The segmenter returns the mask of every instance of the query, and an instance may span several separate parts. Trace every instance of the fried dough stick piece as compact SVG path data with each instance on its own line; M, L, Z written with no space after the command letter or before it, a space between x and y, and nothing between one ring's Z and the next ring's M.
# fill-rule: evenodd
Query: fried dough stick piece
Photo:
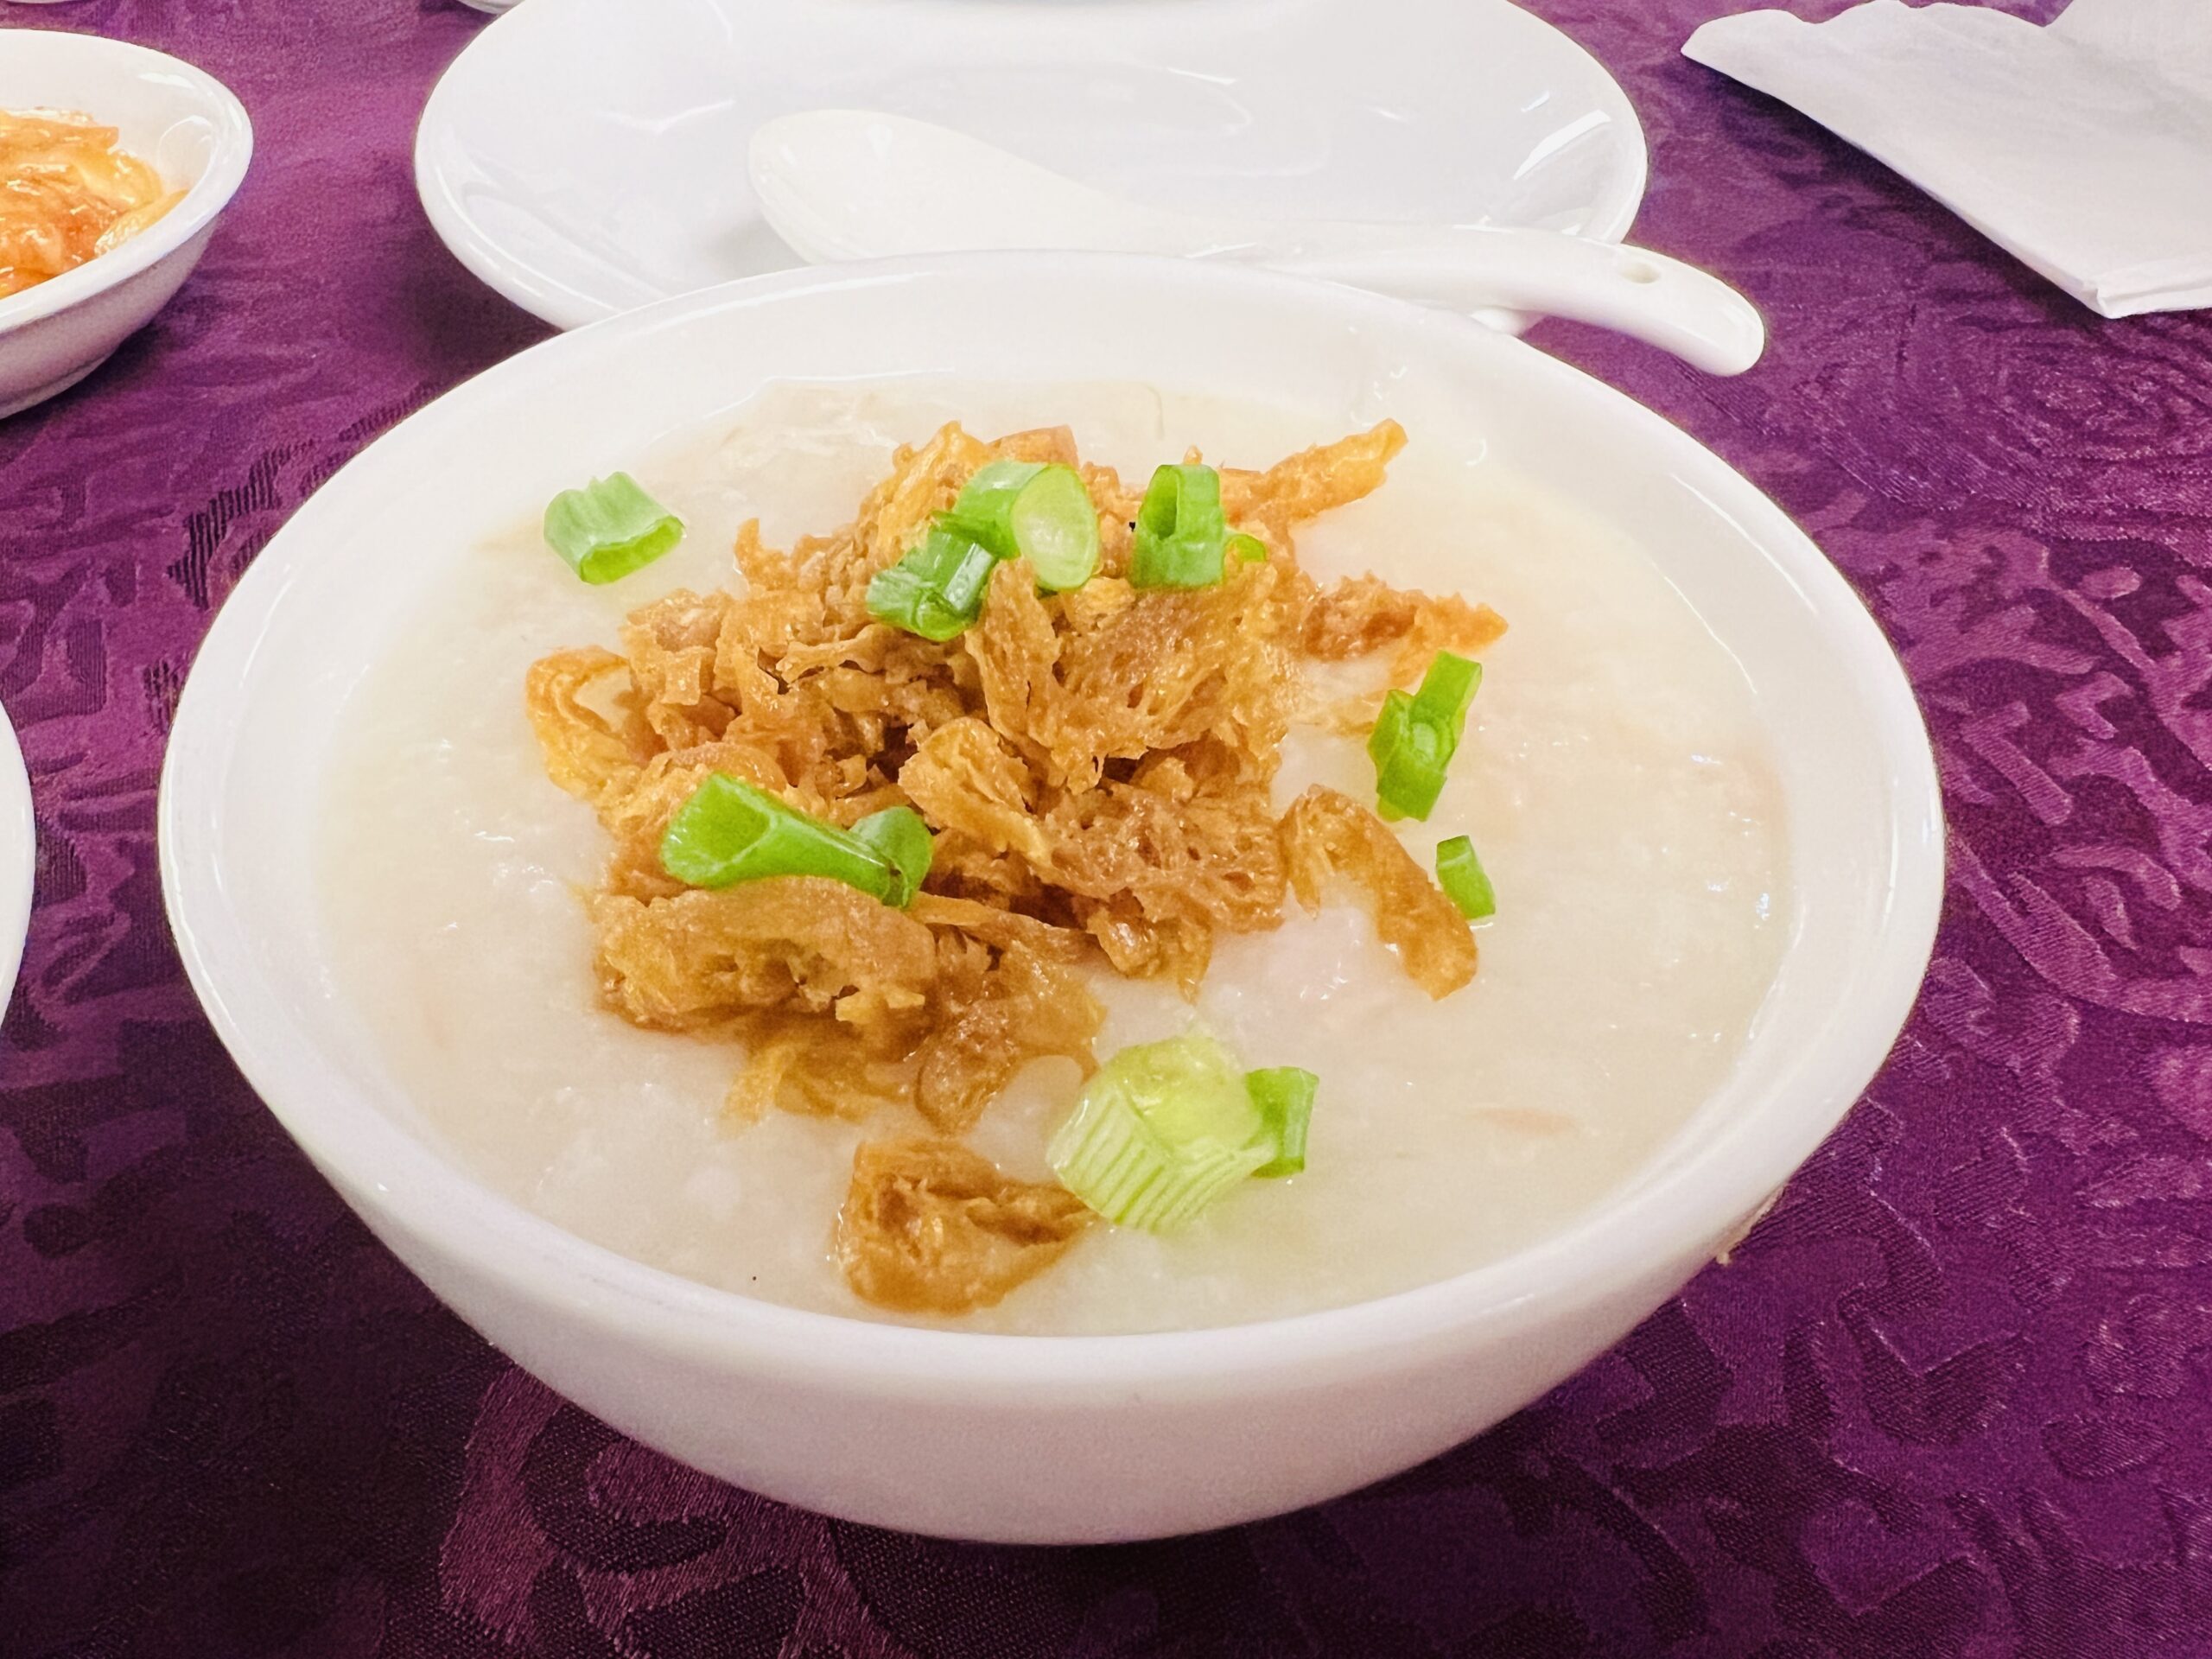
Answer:
M1361 890L1382 940L1395 950L1408 975L1434 1000L1469 983L1477 968L1477 945L1465 919L1376 814L1337 791L1316 785L1299 798L1282 819L1281 833L1290 885L1308 912L1319 911L1332 878L1344 878Z
M928 927L837 880L795 875L759 880L715 891L693 890L647 901L618 895L600 899L595 912L600 930L598 961L602 992L608 1004L636 1025L664 1029L698 1029L742 1016L780 1010L830 1014L854 1024L920 1009L937 976L937 952Z
M1103 1012L1078 971L1016 942L957 1000L949 1014L921 1041L913 1098L917 1109L940 1134L960 1135L975 1126L990 1101L1033 1058L1053 1055L1073 1059L1087 1073L1096 1066L1090 1046L1103 1022Z
M1075 1195L1057 1185L1015 1181L980 1155L950 1140L920 1138L862 1144L856 1152L852 1181L836 1224L836 1251L843 1275L856 1294L873 1304L901 1312L958 1314L995 1305L1010 1291L1057 1261L1085 1228L1093 1215Z

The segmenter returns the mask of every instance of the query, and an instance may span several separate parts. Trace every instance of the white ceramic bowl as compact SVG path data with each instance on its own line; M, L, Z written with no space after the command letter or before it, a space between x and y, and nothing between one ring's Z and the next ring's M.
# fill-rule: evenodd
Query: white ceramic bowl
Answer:
M526 351L404 422L324 485L262 552L216 620L184 693L162 782L161 852L169 912L190 976L223 1039L274 1112L378 1234L453 1307L537 1375L620 1428L715 1475L828 1512L925 1532L1014 1541L1118 1540L1217 1526L1321 1500L1428 1458L1528 1402L1613 1342L1706 1262L1833 1128L1881 1062L1914 999L1932 944L1942 862L1936 781L1923 728L1899 664L1847 584L1784 514L1708 450L1614 391L1510 338L1438 312L1263 272L1128 257L1030 254L821 269L753 280L637 311ZM1770 1001L1730 1081L1634 1185L1526 1252L1454 1279L1359 1306L1228 1330L1095 1338L1008 1338L851 1320L756 1302L645 1267L575 1237L486 1188L433 1147L360 1023L329 988L315 918L319 772L345 691L432 588L453 548L524 519L558 488L709 420L770 381L924 372L1009 380L1139 379L1313 411L1317 435L1385 415L1475 423L1495 461L1631 530L1744 665L1777 736L1796 887L1789 944Z
M219 216L245 177L252 149L251 123L238 99L219 82L192 66L149 48L88 35L17 29L0 35L0 109L56 108L79 111L119 130L122 147L153 164L167 184L187 190L183 199L147 230L86 264L29 289L0 299L0 418L19 411L67 389L91 372L173 296L199 260Z
M747 145L766 118L822 106L881 109L948 125L1130 199L1222 214L1532 225L1618 242L1632 220L1645 187L1646 147L1633 108L1605 68L1563 34L1505 0L1361 0L1356 14L1340 0L530 0L483 30L442 78L425 106L416 147L416 184L434 229L467 268L515 303L563 327L800 262L764 224L745 177Z

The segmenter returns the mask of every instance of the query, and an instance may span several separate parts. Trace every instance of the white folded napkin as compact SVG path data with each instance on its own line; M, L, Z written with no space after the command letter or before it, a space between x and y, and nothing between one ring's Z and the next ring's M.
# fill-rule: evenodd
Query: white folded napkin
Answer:
M2212 306L2212 0L2078 0L2046 28L1979 6L1870 0L1819 26L1769 10L1708 22L1683 47L1685 55L1788 103L1890 166L2067 292L2107 317Z

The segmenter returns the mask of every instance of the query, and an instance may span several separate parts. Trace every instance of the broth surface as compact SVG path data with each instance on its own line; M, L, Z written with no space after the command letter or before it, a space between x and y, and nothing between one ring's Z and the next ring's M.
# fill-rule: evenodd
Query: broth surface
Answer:
M1200 1327L1308 1312L1404 1289L1491 1262L1560 1228L1648 1160L1726 1077L1770 982L1786 932L1784 832L1763 726L1733 659L1626 537L1506 476L1465 435L1415 429L1382 490L1300 532L1300 561L1320 580L1371 569L1399 585L1465 593L1507 617L1444 793L1429 822L1399 826L1424 867L1440 839L1471 833L1499 894L1474 983L1438 1004L1418 991L1350 903L1221 943L1194 1013L1254 1066L1303 1065L1321 1077L1306 1174L1244 1185L1186 1230L1166 1238L1102 1226L999 1306L944 1323L973 1330L1061 1334ZM457 548L439 598L354 693L329 775L323 873L332 990L357 1007L419 1116L479 1177L565 1228L642 1262L750 1295L861 1318L890 1319L846 1288L830 1248L857 1142L918 1128L910 1114L868 1127L781 1114L736 1127L721 1111L741 1055L729 1043L637 1030L599 1005L584 902L607 849L591 810L549 781L523 710L524 673L550 649L614 639L626 613L674 588L724 585L736 526L756 514L772 547L846 522L891 454L955 417L979 435L1069 423L1086 455L1139 478L1195 442L1217 463L1262 467L1344 429L1287 412L1128 385L983 387L919 379L878 385L779 386L659 456L608 456L688 521L686 543L652 568L606 588L580 584L539 539L535 510L487 544ZM1078 1081L1071 1062L1034 1064L988 1112L968 1141L1018 1176L1048 1179L1042 1149ZM1097 1053L1185 1030L1195 1010L1171 986L1125 981L1101 967L1095 985L1109 1012ZM1316 781L1371 801L1374 773L1359 741L1294 728L1276 788L1279 806Z

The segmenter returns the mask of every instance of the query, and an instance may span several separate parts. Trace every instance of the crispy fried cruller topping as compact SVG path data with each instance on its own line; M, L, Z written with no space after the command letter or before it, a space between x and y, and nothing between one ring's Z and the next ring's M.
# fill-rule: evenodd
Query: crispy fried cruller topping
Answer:
M851 1186L837 1222L836 1249L842 1271L856 1294L880 1306L954 1315L991 1305L1058 1259L1095 1217L1078 1198L1057 1185L1026 1183L1008 1179L988 1160L952 1140L918 1139L862 1144L856 1154Z
M776 1108L861 1120L888 1107L912 1111L937 1138L862 1145L836 1240L846 1279L862 1298L899 1310L951 1313L989 1305L1058 1256L1089 1214L1065 1191L1013 1182L956 1142L1028 1060L1058 1055L1090 1071L1103 1013L1085 985L1087 963L1198 988L1217 937L1277 927L1287 893L1310 909L1338 882L1357 893L1420 988L1440 997L1473 976L1477 950L1465 922L1379 818L1342 794L1316 788L1280 815L1270 793L1292 721L1355 718L1311 706L1300 664L1389 652L1389 682L1409 685L1438 649L1478 652L1504 629L1487 607L1395 589L1370 575L1319 588L1296 563L1294 529L1377 487L1405 436L1392 422L1255 472L1221 472L1226 518L1266 556L1229 559L1216 587L1136 589L1126 577L1141 492L1078 457L1064 428L982 442L954 425L899 454L849 527L775 552L747 524L734 549L743 591L677 592L633 613L617 651L580 647L541 660L528 677L527 705L553 781L594 806L613 846L594 907L599 980L607 1005L639 1026L738 1037L748 1054L728 1103L742 1117ZM1025 561L999 564L977 622L941 644L876 620L865 604L869 579L912 549L979 467L999 458L1076 466L1101 517L1099 574L1067 593L1041 594ZM937 838L925 888L906 911L822 876L778 876L714 890L688 888L662 869L658 846L671 817L717 772L841 827L893 805L918 810Z

